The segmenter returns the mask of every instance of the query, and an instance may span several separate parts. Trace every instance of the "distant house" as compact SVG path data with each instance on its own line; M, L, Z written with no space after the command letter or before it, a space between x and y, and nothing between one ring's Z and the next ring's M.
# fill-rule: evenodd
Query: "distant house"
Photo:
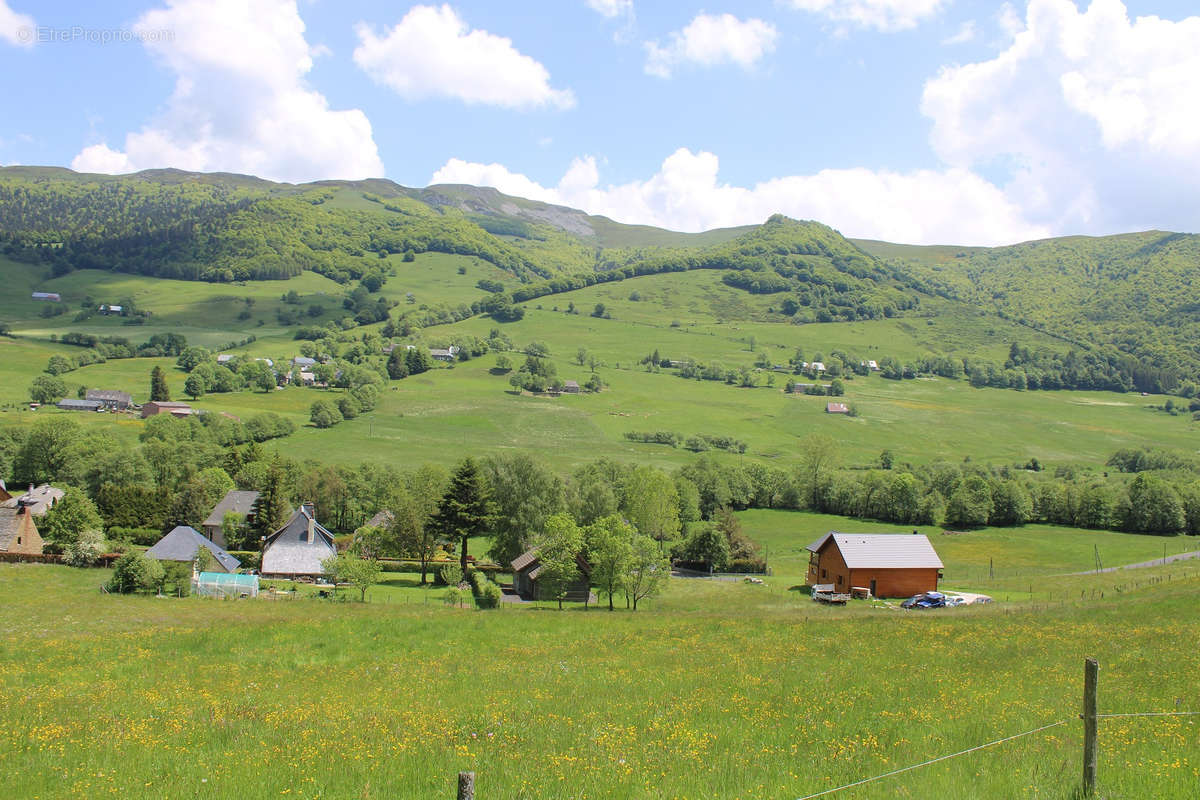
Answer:
M431 348L429 352L431 357L435 360L446 362L453 362L460 349L456 346L452 346L446 349Z
M216 505L202 524L203 535L208 539L221 547L229 547L221 528L226 514L231 513L242 515L248 523L252 523L254 516L254 507L259 496L259 492L232 490Z
M563 391L566 393L580 393L580 386L576 380L565 380Z
M300 367L302 368L314 366L317 362L315 359L306 357L299 356L292 359L292 365L295 367Z
M16 508L22 505L26 506L34 516L44 516L49 509L54 507L65 495L64 490L45 484L35 487L30 485L28 491L21 495L14 497L8 491L9 499L2 502L2 506L6 508Z
M512 561L511 566L514 578L514 589L521 598L527 600L540 600L538 580L544 569L538 557L537 548L527 551ZM568 586L565 599L577 602L586 602L590 595L589 580L590 566L581 554L577 557L576 561L579 572L577 579Z
M33 292L31 296L34 300L48 301L53 302L61 302L61 297L59 293L37 292Z
M266 538L262 556L261 574L265 577L296 579L311 579L321 576L324 572L321 562L337 554L333 534L316 522L312 504L303 504L286 524Z
M224 354L218 354L216 358L216 363L223 365L227 364L233 361L237 357L232 354L222 353Z
M809 367L812 370L816 372L825 372L826 368L823 362L815 361L810 364Z
M194 409L187 403L171 401L151 401L142 405L141 410L141 418L144 419L162 413L168 413L177 416L187 416L193 413Z
M120 315L123 311L123 307L119 305L101 304L98 310L100 314L105 315L113 315L111 314Z
M299 381L302 386L314 386L316 382L314 373L306 370L301 370L299 373Z
M240 561L193 528L186 526L177 526L146 551L145 556L160 561L182 562L189 563L194 562L201 547L208 549L213 557L213 564L209 570L229 573L236 572L240 565Z
M0 507L0 553L26 555L42 555L44 543L37 529L29 505L19 503L14 507Z
M872 371L879 371L880 368L875 360L868 360L866 363L867 368Z
M65 398L56 404L59 409L77 411L90 411L95 412L105 407L103 403L97 400L81 400L69 398Z
M829 402L826 406L826 413L833 414L849 414L849 409L847 404L838 402Z
M807 580L810 585L832 584L834 592L847 593L853 588L867 588L873 597L904 597L928 591L936 591L943 564L926 536L918 534L853 534L830 531L807 547L810 557Z
M117 411L122 411L128 409L132 403L132 398L130 394L122 391L112 390L88 389L85 396L86 400L98 401L103 404L105 408Z

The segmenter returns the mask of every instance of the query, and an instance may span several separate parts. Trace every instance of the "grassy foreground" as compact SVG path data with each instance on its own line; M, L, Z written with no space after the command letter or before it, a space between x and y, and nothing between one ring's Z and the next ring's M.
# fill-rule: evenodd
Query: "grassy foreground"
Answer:
M453 797L457 770L476 770L480 798L795 798L1063 719L1067 725L834 796L1070 797L1079 779L1081 659L1092 654L1101 659L1101 712L1200 708L1196 575L1134 589L1120 599L1039 607L1003 604L925 614L853 606L839 611L780 596L772 587L679 580L651 612L461 611L440 606L136 598L99 595L103 571L0 564L0 597L8 611L0 625L0 763L14 797ZM1102 721L1100 773L1104 797L1191 798L1200 777L1200 721L1183 717Z

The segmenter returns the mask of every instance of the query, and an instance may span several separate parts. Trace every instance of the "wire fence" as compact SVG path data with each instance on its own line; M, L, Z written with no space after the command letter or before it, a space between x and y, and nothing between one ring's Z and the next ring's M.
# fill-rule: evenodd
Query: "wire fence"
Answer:
M979 751L1067 724L1073 720L1069 718L1049 723L1035 728L971 747L960 751L940 756L929 760L849 783L802 796L797 800L810 800L892 777L951 759ZM1200 711L1177 711L1173 712L1132 712L1101 714L1094 715L1098 719L1105 719L1139 717L1179 717L1200 716Z

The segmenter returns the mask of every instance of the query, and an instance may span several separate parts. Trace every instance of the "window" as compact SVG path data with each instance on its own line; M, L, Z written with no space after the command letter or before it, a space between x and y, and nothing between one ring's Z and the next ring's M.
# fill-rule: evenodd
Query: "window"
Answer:
M22 543L22 539L19 535L17 538L17 545L19 545Z
M827 572L826 568L821 570L821 575L822 579L828 578L827 577Z
M838 574L836 582L840 586L843 582L843 576Z

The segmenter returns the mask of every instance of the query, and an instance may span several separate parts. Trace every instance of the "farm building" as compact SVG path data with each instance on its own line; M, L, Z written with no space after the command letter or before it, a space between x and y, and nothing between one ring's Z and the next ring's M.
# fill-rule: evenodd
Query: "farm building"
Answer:
M33 300L38 300L54 302L61 302L61 297L59 293L37 292L33 292L31 296Z
M847 404L838 402L828 402L826 408L826 413L833 414L849 414L849 409Z
M447 349L433 348L429 351L431 357L435 360L446 362L453 362L459 350L458 346L452 346Z
M261 574L265 577L300 579L315 578L323 574L322 561L337 554L333 534L316 522L312 504L303 504L285 525L266 538L262 556Z
M120 411L128 409L132 402L132 398L130 394L122 391L112 390L88 389L86 392L85 399L91 401L97 401L101 403L107 408L113 410Z
M0 553L5 554L30 555L42 555L44 543L38 531L29 506L18 502L16 507L0 507Z
M514 578L513 588L521 598L527 600L539 600L538 578L543 570L536 548L524 552L510 563ZM590 588L588 578L590 574L590 566L581 554L576 560L579 571L578 579L571 583L566 592L566 601L584 602L590 597Z
M167 401L151 401L144 404L141 409L141 415L142 419L162 413L167 413L178 416L187 416L193 413L193 410L189 404L181 402Z
M222 354L218 354L216 358L216 362L221 365L228 365L237 357L233 354L224 353Z
M316 365L317 361L312 358L300 356L292 358L292 365L295 367L307 368Z
M854 534L831 531L809 545L810 559L807 580L809 584L832 584L836 592L843 593L855 588L868 589L873 597L907 597L921 592L936 591L943 564L926 536L919 534Z
M259 577L255 575L214 572L201 572L193 578L192 584L193 594L204 597L256 597L259 592Z
M225 539L222 529L223 522L226 514L231 513L242 515L247 523L252 523L254 516L254 508L259 496L259 492L231 490L225 496L214 508L202 524L202 531L204 536L221 547L227 547L229 543Z
M565 380L563 391L566 393L580 393L581 389L577 381L573 380Z
M53 487L48 484L43 484L36 487L30 485L27 492L19 496L14 497L9 494L9 499L0 502L4 508L16 508L24 504L34 516L42 516L65 496L64 490Z
M77 411L89 411L94 412L99 410L104 407L104 404L97 400L82 400L69 398L65 398L56 404L59 409Z
M240 561L212 542L193 528L186 526L177 526L146 551L145 556L160 561L184 562L189 563L194 562L201 547L207 548L213 556L212 571L235 572L240 565Z

